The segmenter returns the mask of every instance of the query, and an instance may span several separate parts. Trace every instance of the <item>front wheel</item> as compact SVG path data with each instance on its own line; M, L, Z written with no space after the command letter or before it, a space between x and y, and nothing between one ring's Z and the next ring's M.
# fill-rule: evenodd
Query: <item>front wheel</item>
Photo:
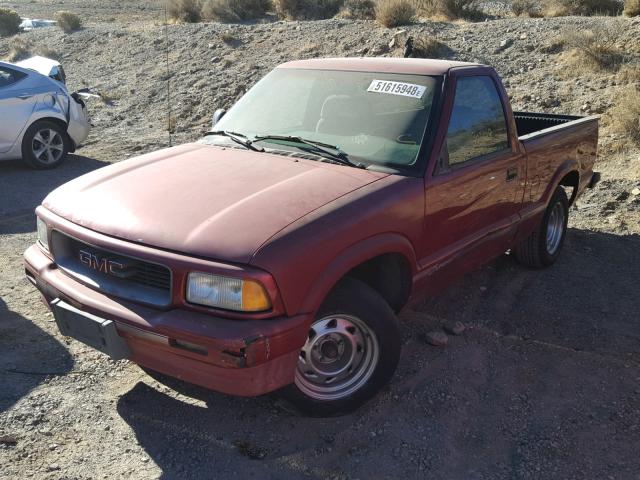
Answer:
M283 390L284 395L298 408L308 415L321 417L339 415L353 411L372 397L390 380L398 364L401 342L398 320L391 308L377 292L359 280L348 278L340 283L327 299L309 330L307 339L299 354L294 383Z
M569 205L566 193L562 187L557 187L538 227L514 249L516 259L522 264L530 267L539 268L552 265L557 259L564 243L567 229Z

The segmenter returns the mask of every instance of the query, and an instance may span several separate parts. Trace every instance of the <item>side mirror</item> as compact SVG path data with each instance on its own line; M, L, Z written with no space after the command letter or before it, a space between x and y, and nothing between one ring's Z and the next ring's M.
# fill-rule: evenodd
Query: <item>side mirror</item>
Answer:
M217 109L214 113L212 119L212 126L215 127L215 126L222 118L226 113L226 109L220 108L222 109Z

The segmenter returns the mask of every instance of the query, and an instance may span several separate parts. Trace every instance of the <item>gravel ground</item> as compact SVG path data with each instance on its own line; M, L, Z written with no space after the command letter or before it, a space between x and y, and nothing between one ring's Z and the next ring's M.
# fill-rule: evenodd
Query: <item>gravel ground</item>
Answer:
M165 49L160 7L152 2L10 2L25 16L49 17L57 9L78 10L86 19L86 29L68 36L54 29L21 35L35 48L46 45L60 53L73 87L95 86L113 100L89 104L95 126L88 143L61 168L50 172L30 172L14 161L0 165L0 478L262 478L608 479L640 478L640 334L637 274L640 269L640 196L631 192L640 185L640 151L605 128L601 144L602 184L585 195L572 211L565 252L553 268L543 271L524 270L506 255L413 310L402 312L404 345L399 371L389 387L357 413L336 419L303 419L274 394L255 399L237 399L182 385L178 392L158 384L129 362L114 362L58 333L52 318L24 277L20 255L35 240L33 210L48 191L84 172L166 145L166 71L162 63ZM394 32L370 22L331 20L316 22L268 22L251 25L175 25L170 27L170 64L176 144L196 138L206 129L214 108L229 105L273 66L290 59L334 55L399 55L387 46ZM607 112L621 85L616 73L569 76L561 54L546 53L545 45L569 24L583 28L602 22L619 30L624 48L640 54L640 22L626 19L501 19L480 23L420 23L407 28L412 35L433 34L448 46L445 57L493 64L505 79L517 109L582 114ZM445 348L428 345L428 332L459 320L468 327L461 336L450 336ZM0 56L9 49L9 40L0 39ZM228 45L220 39L226 31L234 38Z

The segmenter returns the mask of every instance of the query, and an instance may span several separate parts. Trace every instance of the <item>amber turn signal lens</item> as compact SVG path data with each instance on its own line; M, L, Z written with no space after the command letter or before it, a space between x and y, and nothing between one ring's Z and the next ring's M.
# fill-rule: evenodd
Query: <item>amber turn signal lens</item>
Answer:
M242 287L242 307L243 311L255 312L268 310L271 306L271 302L267 293L263 286L259 282L251 280L244 280Z

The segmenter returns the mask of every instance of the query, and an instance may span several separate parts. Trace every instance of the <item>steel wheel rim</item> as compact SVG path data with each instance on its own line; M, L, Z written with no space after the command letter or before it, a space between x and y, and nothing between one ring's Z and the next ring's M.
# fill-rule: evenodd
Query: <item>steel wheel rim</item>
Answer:
M556 203L551 212L547 223L546 242L547 252L551 255L555 254L559 248L562 237L563 236L565 216L563 207L561 203Z
M307 339L300 353L295 376L295 384L306 395L317 400L338 400L349 396L362 387L369 379L375 370L380 356L378 341L373 331L365 322L354 316L340 314L323 317L312 324Z
M64 142L62 137L56 130L46 128L38 131L34 136L32 143L32 152L35 158L44 164L52 164L58 161L62 157L64 150Z

